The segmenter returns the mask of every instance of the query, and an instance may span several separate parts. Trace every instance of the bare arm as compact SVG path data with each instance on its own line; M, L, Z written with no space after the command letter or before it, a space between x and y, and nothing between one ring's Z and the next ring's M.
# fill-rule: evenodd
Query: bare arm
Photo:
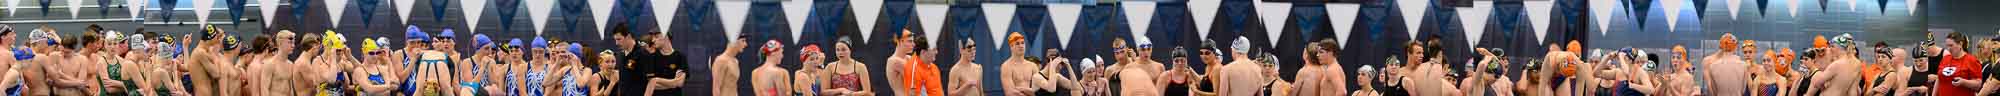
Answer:
M893 95L909 95L909 91L903 83L902 79L908 78L906 77L902 77L903 71L908 71L903 68L906 64L908 59L911 56L905 55L898 55L889 57L887 64L888 64L884 70L888 81L891 89L895 94ZM895 53L907 53L903 51L899 51ZM864 70L855 70L858 71L866 71ZM900 49L905 49L903 48L897 48Z

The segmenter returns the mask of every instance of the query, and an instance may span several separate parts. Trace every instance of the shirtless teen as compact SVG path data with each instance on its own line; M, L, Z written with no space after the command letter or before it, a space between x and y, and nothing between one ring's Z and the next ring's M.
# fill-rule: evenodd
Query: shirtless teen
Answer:
M1748 95L1745 88L1749 87L1745 81L1749 81L1749 77L1746 72L1749 72L1745 68L1749 67L1737 53L1739 47L1735 45L1738 41L1732 33L1725 33L1719 41L1719 52L1705 57L1704 63L1708 69L1703 76L1707 76L1705 81L1712 81L1707 84L1710 95L1716 95L1720 96L1725 95Z
M983 65L975 63L973 58L976 54L977 43L970 39L959 40L962 45L958 51L957 61L950 69L946 95L967 96L983 96L984 87L982 83L983 79Z
M26 70L16 71L23 74L23 80L27 88L23 88L25 92L28 96L50 96L52 84L57 78L56 71L49 70L56 70L55 61L51 61L53 53L60 52L54 49L58 47L55 44L61 40L52 29L45 25L40 28L31 29L30 35L31 39L27 45L33 50L43 50L40 52L25 53L41 59L30 59L21 61L21 66ZM202 82L206 80L191 80L198 82Z
M1155 74L1162 74L1164 66L1150 59L1151 44L1149 40L1137 40L1139 48L1135 51L1134 49L1123 47L1123 38L1118 38L1113 40L1112 45L1115 50L1119 50L1118 55L1114 56L1119 64L1112 65L1107 67L1107 72L1113 77L1121 82L1118 87L1122 89L1119 93L1126 96L1157 96L1161 95L1163 90L1160 86L1166 86L1165 77Z
M1693 66L1689 60L1687 50L1682 44L1676 44L1671 50L1668 61L1674 67L1669 70L1667 76L1661 79L1664 82L1660 89L1662 94L1658 95L1673 96L1680 96L1697 95L1699 91L1694 82L1694 76L1692 70Z
M894 42L895 44L890 55L887 59L884 71L894 96L910 96L913 92L905 85L906 80L912 77L902 77L909 71L912 62L915 56L909 54L916 53L911 51L920 50L921 49L914 49L915 46L914 37L917 34L904 29Z
M740 65L736 55L742 52L742 48L746 47L748 42L746 36L739 36L729 43L728 43L723 53L717 55L710 65L711 73L713 77L712 83L714 88L711 88L711 94L718 96L737 96L736 89L737 87L736 82L738 82L740 75L738 66Z
M1225 80L1217 84L1217 93L1223 96L1250 96L1256 94L1259 89L1268 83L1269 78L1262 75L1265 69L1256 60L1252 60L1248 55L1250 49L1248 40L1242 37L1238 37L1232 44L1232 49L1231 53L1236 55L1230 55L1234 60L1230 63L1221 67L1221 73L1210 73L1211 76L1220 76L1219 80Z
M1817 72L1815 76L1809 81L1814 82L1804 86L1808 86L1807 93L1802 95L1815 96L1835 96L1860 95L1860 80L1862 77L1860 71L1863 65L1861 61L1853 54L1854 50L1851 35L1847 35L1843 35L1832 38L1831 43L1833 49L1828 49L1826 54L1822 54L1825 59L1832 59L1826 65L1825 71Z
M791 96L792 89L791 78L787 69L777 67L783 60L783 44L775 40L765 42L764 48L760 52L764 55L763 62L760 66L753 70L752 80L751 81L753 92L758 96Z
M1029 96L1034 95L1042 89L1049 89L1054 86L1053 83L1049 83L1045 74L1049 74L1051 72L1038 69L1040 65L1026 60L1026 49L1024 37L1019 33L1012 33L1008 36L1007 43L1010 48L1010 54L1003 64L1001 70L1001 81L1003 92L1006 96Z
M1302 60L1306 60L1305 64L1299 68L1295 76L1299 91L1298 95L1329 96L1343 96L1335 94L1344 93L1344 85L1335 86L1338 84L1343 84L1346 82L1335 82L1339 79L1334 79L1333 75L1337 75L1339 71L1335 71L1330 69L1337 69L1339 66L1329 65L1331 61L1319 61L1314 59L1331 58L1328 51L1321 51L1326 48L1320 46L1327 42L1310 42L1303 52L1308 56L1301 56ZM1341 90L1335 90L1337 86Z

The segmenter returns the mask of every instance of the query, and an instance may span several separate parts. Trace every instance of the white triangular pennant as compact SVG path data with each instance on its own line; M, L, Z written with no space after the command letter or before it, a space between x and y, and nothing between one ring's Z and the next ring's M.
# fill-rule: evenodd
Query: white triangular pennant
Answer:
M1156 2L1150 1L1126 1L1120 6L1124 8L1124 16L1126 16L1127 25L1131 33L1143 32L1147 32L1150 26L1151 19L1154 14L1155 7L1157 6ZM1208 20L1213 18L1201 18L1202 16L1197 15L1195 20L1198 22L1203 22L1200 20ZM1199 30L1199 28L1204 28L1206 23L1196 23L1198 31L1206 31L1204 30ZM1191 11L1196 10L1213 10L1211 9L1194 9L1190 8ZM1215 1L1213 0L1191 0L1194 1ZM1207 33L1200 33L1205 36Z
M619 5L617 0L588 0L589 6L591 7L590 12L592 12L593 19L600 28L590 28L593 29L597 29L598 34L595 36L600 36L601 39L607 33L604 29L608 28L612 28L613 25L608 24L610 16L614 6Z
M1859 3L1857 0L1844 0L1846 3L1849 10L1849 11L1853 11L1857 10L1858 7L1861 7L1856 5Z
M1269 42L1264 42L1275 46L1279 38L1277 38L1283 31L1284 26L1289 22L1285 22L1292 8L1292 3L1277 3L1255 2L1256 9L1258 13L1254 15L1262 16L1258 19L1260 19L1267 32L1265 33Z
M281 17L276 15L279 5L283 1L277 0L257 0L259 6L261 16L262 20L275 20L276 17ZM137 15L140 9L147 8L143 6L148 4L137 4L143 7L139 7L131 8L133 10L135 17L139 17ZM269 27L273 25L274 22L266 21L263 22L265 27ZM133 1L146 2L141 0L135 0Z
M1194 24L1198 33L1206 35L1214 23L1212 23L1216 18L1222 0L1185 0L1185 5L1189 9L1185 9L1192 13ZM1125 14L1129 16L1136 15L1143 15L1148 17L1146 18L1128 18L1128 21L1145 21L1149 22L1152 15L1154 15L1152 11L1157 2L1147 2L1142 4L1135 4L1121 5L1124 6L1144 6L1145 14ZM1137 27L1140 26L1147 26L1148 23L1132 23L1133 28L1133 32L1145 32L1145 27ZM1137 11L1142 10L1129 7L1125 10L1129 13L1133 11Z
M1458 7L1457 14L1461 21L1464 21L1460 24L1466 32L1466 37L1468 41L1468 46L1475 46L1479 44L1485 30L1487 20L1489 15L1492 11L1493 1L1473 1L1475 5L1471 7Z
M1406 32L1411 35L1407 35L1409 39L1415 39L1418 33L1419 28L1422 23L1422 17L1427 14L1423 13L1430 7L1431 0L1395 0L1402 17L1403 22Z
M1741 8L1742 0L1728 0L1726 1L1727 5L1727 9L1730 15L1731 19L1732 20L1736 19L1739 14L1739 12Z
M325 0L326 4L327 12L329 13L330 23L334 25L330 27L338 28L343 17L348 17L343 15L346 9L349 0Z
M76 19L81 15L80 13L82 8L82 4L84 4L85 3L81 0L67 0L68 7L69 7L72 19ZM205 12L207 10L200 10L202 11L197 13ZM203 6L199 4L198 4L195 6ZM200 17L204 17L205 19L205 15L203 16L198 16ZM200 0L196 1L200 2Z
M533 28L537 36L539 36L544 33L544 29L546 27L550 13L553 10L557 0L523 0L525 3L520 3L527 7L530 12L528 16L530 17ZM732 17L730 16L721 16L724 17Z
M393 9L397 12L399 22L401 22L408 23L408 19L413 16L411 14L412 11L415 6L416 0L391 0L394 4L392 5L396 8ZM545 0L527 0L530 1L547 1ZM527 3L530 4L540 4L538 3Z
M989 3L987 4L982 4L982 7L988 27L989 31L989 36L1008 36L1004 34L1012 33L1008 31L1013 19L1015 10L1017 6L1013 4L1001 3ZM995 42L991 44L1008 44L1006 43L1001 43L1006 40L989 40ZM993 38L996 39L1001 39L999 38Z
M876 21L882 13L879 12L886 9L882 9L883 0L849 0L850 6L849 4L850 9L853 13L853 17L856 21L857 29L863 33L862 36L872 36L868 33L873 33L874 28ZM883 29L886 30L905 30L903 29ZM793 0L796 1L812 1L810 0ZM935 38L930 40L936 40Z
M1625 9L1621 7L1622 3L1617 0L1596 0L1594 1L1589 1L1589 8L1592 14L1595 23L1593 24L1601 33L1608 32L1609 22L1613 20L1612 17L1615 10L1621 10ZM1539 32L1546 29L1541 27L1538 25L1535 29ZM1529 14L1532 16L1537 14ZM1535 21L1541 21L1540 19ZM1533 7L1529 7L1532 9Z
M7 6L5 6L8 11L8 16L14 16L18 10L20 3L21 5L20 0L6 0Z
M1334 28L1336 37L1342 39L1337 39L1336 41L1340 42L1339 45L1346 46L1349 36L1349 34L1353 32L1352 28L1355 20L1356 19L1361 8L1359 4L1343 3L1334 3L1327 5L1328 13Z
M211 10L215 4L215 0L194 0L194 9L197 16L197 23L201 25L210 25L207 23L211 12ZM77 2L75 3L71 3L73 7L77 7L82 2ZM72 10L73 14L77 10ZM79 0L71 0L74 1L81 1ZM74 16L71 18L75 18Z
M813 14L809 14L817 8L813 7L816 0L790 0L790 1L782 3L783 9L788 26L792 32L790 32L794 39L792 40L799 40L795 38L805 32L805 26L809 18L806 18ZM840 24L838 23L831 23L823 22L821 23L834 24ZM855 24L858 25L870 25L868 24ZM861 31L865 33L871 31Z
M465 15L462 15L466 24L467 28L463 30L469 33L476 33L479 26L480 17L484 16L483 15L483 10L485 9L487 0L460 0L461 4L461 11ZM665 23L659 23L662 25L668 25Z
M1907 9L1909 14L1915 15L1916 11L1917 13L1919 9L1919 5L1923 5L1918 3L1921 0L1902 0L1906 3L1903 3Z
M1054 24L1057 35L1056 39L1058 40L1060 45L1067 46L1072 33L1075 29L1075 25L1078 21L1078 17L1081 17L1080 10L1084 10L1080 4L1066 4L1049 4L1049 16Z
M1790 17L1796 17L1798 13L1800 6L1800 0L1786 0L1785 5L1787 5L1789 11L1787 11Z
M750 8L750 1L712 1L716 3L715 7L725 29L724 29L727 34L739 34L741 33L744 22L746 22L747 18L747 14ZM697 18L689 18L692 19L699 19Z
M681 0L653 0L649 2L651 3L652 9L656 23L655 24L661 32L665 32L669 30L674 23L674 17L678 10ZM468 20L471 21L478 21L476 20ZM655 34L660 34L659 32Z
M1662 3L1661 7L1666 10L1664 15L1667 20L1667 27L1669 32L1673 31L1675 27L1678 23L1679 15L1683 13L1680 11L1673 11L1676 10L1681 10L1682 7L1686 7L1686 5L1691 5L1683 3L1687 3L1682 0L1660 0L1655 2Z
M133 18L140 18L141 13L145 7L149 4L148 0L125 0L126 6L127 6L128 14L129 15ZM263 20L271 20L270 17L275 17L269 14L274 12L265 11L266 15L263 17L267 17ZM269 26L268 21L266 25L267 26ZM260 0L261 3L262 0Z
M945 21L950 18L947 14L951 9L949 5L937 4L915 4L914 9L916 16L911 18L918 18L917 20L922 23L920 25L924 27L922 31L929 32L946 33L941 29L944 29ZM961 38L952 38L955 39L963 39ZM871 37L863 37L866 38L873 38ZM961 22L964 23L970 23L968 22ZM917 31L916 29L911 31Z
M1524 1L1525 12L1528 12L1527 15L1530 22L1533 30L1536 35L1537 41L1544 41L1549 27L1547 27L1550 19L1552 4L1554 2L1548 1ZM1603 8L1611 8L1609 7L1600 7ZM1603 17L1609 17L1607 16L1600 16Z

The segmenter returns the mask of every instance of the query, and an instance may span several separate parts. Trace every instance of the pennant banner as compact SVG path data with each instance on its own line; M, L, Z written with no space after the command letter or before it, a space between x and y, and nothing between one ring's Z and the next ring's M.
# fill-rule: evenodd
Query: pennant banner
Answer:
M394 4L395 8L394 9L397 13L399 18L399 22L408 23L408 19L413 16L411 16L410 12L411 13L414 7L416 2L415 1L417 0L391 0ZM548 1L546 0L528 0L531 1ZM371 13L363 13L366 14L373 14ZM534 3L528 3L531 4L536 4Z
M1475 44L1479 44L1484 32L1487 24L1486 24L1489 14L1493 12L1492 8L1494 5L1492 1L1474 1L1474 5L1471 7L1457 7L1457 15L1463 23L1458 25L1462 25L1468 41L1468 46L1478 46Z
M1080 4L1049 4L1048 6L1050 19L1054 24L1055 30L1054 30L1057 35L1058 44L1062 46L1069 46L1070 38L1075 30L1076 24L1079 18L1084 15L1080 15L1081 10L1084 10Z
M1799 3L1802 1L1798 0L1786 0L1786 4L1788 8L1788 12L1789 16L1796 17L1798 13L1798 11L1801 5Z
M72 19L76 19L81 15L80 13L82 8L82 4L84 4L82 0L67 0L67 4L70 10L69 11L71 14ZM205 14L207 10L198 10L197 12L199 16L197 17L205 17L203 18L204 20L206 16ZM195 5L199 7L202 6L206 6L201 4L197 4ZM197 0L197 2L201 2L201 0ZM211 1L213 0L209 0L207 1ZM208 5L212 5L214 4L210 4ZM46 14L48 13L43 13Z
M1619 5L1623 5L1623 2L1619 2L1619 0L1598 0L1594 1L1588 1L1589 7L1590 12L1594 18L1592 18L1595 23L1591 25L1594 25L1599 30L1601 34L1608 32L1609 26L1609 22L1613 20L1611 17L1616 10L1624 10L1626 9ZM1530 7L1530 15L1533 16L1538 14L1547 15L1543 14L1549 11L1539 11L1542 13L1537 13L1533 9L1537 7ZM1536 25L1535 29L1539 32L1548 29L1540 25ZM1545 19L1546 16L1540 16L1538 17L1532 17L1529 19ZM1544 5L1542 9L1548 9ZM1550 2L1539 2L1546 4ZM1539 22L1534 23L1537 24L1544 24ZM1529 3L1530 6L1534 5L1533 3ZM1541 20L1534 20L1538 21L1547 22Z
M988 32L990 36L1008 36L1007 33L1013 33L1008 30L1015 13L1016 5L1007 3L987 3L981 5L986 19L989 27L986 29L993 30ZM1007 40L987 40L995 42L994 44L1008 44L1003 42ZM992 38L995 39L1004 39L1002 38Z
M349 0L324 0L328 3L326 3L327 12L329 13L328 17L330 17L330 21L334 26L329 26L334 28L338 28L342 20L345 16L343 15L346 9Z
M1552 7L1553 1L1524 1L1524 6L1527 13L1528 18L1534 33L1536 34L1536 41L1546 41L1547 30L1549 29L1548 24L1550 18L1550 14ZM1608 13L1606 13L1606 16L1598 16L1608 18ZM1600 26L1600 29L1604 28L1606 26ZM1609 23L1607 22L1600 22L1600 24L1605 23ZM1599 7L1602 8L1610 8L1608 7Z
M747 15L749 11L750 7L750 1L710 1L716 3L715 7L720 18L725 29L726 34L735 34L733 35L728 35L732 37L740 35L744 23L747 19ZM697 19L695 18L689 18L692 19Z
M1727 9L1730 15L1731 19L1732 20L1736 19L1739 15L1739 12L1741 8L1741 0L1726 0L1727 5L1728 7Z
M806 32L804 26L812 14L810 14L812 10L817 9L814 6L817 0L791 0L782 4L786 20L789 23L788 26L791 30L791 35L795 37L800 35L805 32ZM863 33L872 33L870 32L864 31ZM856 24L859 25L868 25L866 24ZM795 38L791 40L798 40Z
M479 26L480 17L483 16L483 11L486 6L487 0L460 0L461 4L461 11L464 15L463 14L465 24L467 28L463 30L469 33L476 33ZM662 25L668 25L665 23L659 23Z
M1404 22L1405 26L1407 33L1412 35L1408 35L1410 39L1415 39L1418 33L1418 28L1422 22L1422 17L1426 14L1422 13L1430 6L1430 0L1395 0L1397 4L1399 11L1403 17Z
M924 32L933 32L944 33L943 29L944 23L948 17L947 13L951 9L949 5L939 4L914 4L914 9L917 15L916 17L924 28L922 28ZM964 39L962 38L952 38L955 39ZM863 32L866 33L874 33L872 32ZM869 36L864 38L870 38Z
M847 0L849 3L850 10L855 13L850 13L857 22L855 22L861 34L857 34L865 37L874 35L869 35L877 32L873 31L876 21L882 13L879 11L887 9L883 9L883 0ZM813 1L811 0L793 0L796 1ZM888 30L904 30L902 29L885 29ZM915 29L910 31L916 31ZM937 40L936 38L931 40Z
M1678 25L1679 18L1682 13L1680 10L1684 7L1692 4L1684 4L1688 2L1682 0L1658 0L1657 2L1661 3L1661 7L1666 14L1661 16L1665 16L1667 20L1667 27L1669 32L1673 31L1676 25Z
M1847 9L1848 7L1849 11L1853 11L1858 10L1855 8L1858 8L1857 4L1860 3L1856 0L1844 0L1847 4Z
M655 13L654 16L658 30L665 32L669 29L674 25L674 18L677 11L680 4L681 0L651 0L652 11ZM657 34L665 34L663 33L654 33ZM512 15L511 13L506 15ZM476 20L470 20L473 21L478 21Z
M9 15L7 16L14 16L18 10L20 3L21 5L20 0L6 0L8 13Z
M1194 24L1198 33L1204 36L1208 34L1212 23L1217 17L1217 13L1220 9L1221 0L1180 0L1185 7L1192 13ZM1151 10L1157 5L1149 2L1144 4L1128 4L1122 6L1128 6L1126 11L1129 13L1135 11L1145 11L1147 14L1125 14L1128 15L1142 15L1149 16L1146 18L1127 18L1131 21L1145 21L1150 22L1150 16L1154 15ZM1146 23L1130 23L1130 25L1135 25L1131 32L1135 33L1142 32L1146 32L1147 27L1137 27L1140 26L1149 26L1152 24ZM1134 5L1147 6L1143 9L1130 8L1132 6L1136 6ZM1165 0L1168 1L1177 1L1175 0Z
M201 25L210 25L207 23L211 12L210 12L213 7L215 0L195 0L193 5L195 12L197 16L197 23ZM70 5L74 7L81 5ZM79 1L77 0L70 0L73 1ZM73 4L79 4L77 3L70 3ZM75 10L72 10L73 14ZM71 18L75 18L74 16Z
M558 0L524 0L524 4L529 10L530 21L533 26L533 30L538 36L542 35L546 30L543 30L546 26L550 13L553 9L557 1ZM722 17L739 16L743 16L741 15L730 15Z
M1353 31L1354 23L1358 15L1361 8L1359 4L1343 3L1335 3L1327 5L1328 13L1330 17L1336 36L1344 39L1336 39L1339 44L1337 45L1346 46L1349 34Z
M262 14L261 18L263 18L264 26L268 27L272 26L274 22L276 17L281 17L276 15L278 9L280 5L279 5L281 1L277 0L257 0L258 4L259 4L258 8L260 9L260 14ZM146 8L142 6L142 7L131 8L134 10L134 14L136 15L139 9ZM141 5L146 5L144 4L138 4Z
M149 2L146 0L126 0L125 2L127 7L128 13L131 17L132 18L140 18L141 13L146 6ZM270 16L269 14L273 12L266 12L265 19L266 20L270 20ZM9 0L8 4L9 3L13 3L13 0ZM264 9L267 10L275 10L273 9ZM266 26L268 26L269 25L267 21ZM13 6L9 6L7 7L11 7Z
M1918 6L1923 4L1920 4L1919 1L1921 0L1904 0L1906 9L1907 7L1908 12L1914 16L1917 11L1918 13L1919 8Z
M1269 38L1266 38L1268 42L1263 42L1273 45L1277 45L1278 40L1285 27L1287 18L1290 14L1293 7L1291 3L1262 2L1252 1L1256 8L1251 10L1257 10L1259 16L1265 28L1264 31L1268 31L1264 34ZM1251 35L1246 32L1241 35Z
M590 28L595 29L599 33L595 36L601 36L598 38L605 38L603 37L607 32L603 30L606 28L612 28L613 25L608 25L609 18L614 6L618 5L616 0L588 0L589 6L592 13L593 18L599 28Z
M1126 17L1127 25L1135 25L1130 27L1128 31L1132 33L1145 32L1149 29L1151 19L1154 14L1154 10L1157 5L1156 2L1148 1L1126 1L1121 5L1125 10L1123 11ZM1213 18L1202 18L1205 16L1196 15L1196 18L1200 18L1202 19L1194 19L1198 22L1204 22L1201 20L1209 20ZM1206 23L1196 23L1198 30L1205 27ZM1192 0L1195 1L1216 1L1214 0ZM1206 30L1200 30L1199 32L1206 32ZM1207 9L1216 9L1211 7ZM1108 36L1116 36L1114 35L1105 35ZM1209 12L1211 16L1213 12Z

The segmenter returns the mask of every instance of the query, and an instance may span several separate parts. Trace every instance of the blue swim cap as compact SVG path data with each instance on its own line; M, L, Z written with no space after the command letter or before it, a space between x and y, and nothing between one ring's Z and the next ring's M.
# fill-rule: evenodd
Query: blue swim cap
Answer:
M535 37L537 38L533 38L532 41L527 41L532 43L530 45L530 47L533 48L547 48L549 42L545 39L541 37Z
M437 34L438 36L436 37L445 38L456 38L455 33L452 29L446 28L441 33Z
M479 47L482 48L487 47L491 47L493 44L494 43L491 38L483 34L475 34L473 36L475 47Z
M583 56L583 53L581 49L581 45L579 44L569 44L568 49L569 53L570 51L572 55L579 56L579 58L581 58L580 56Z
M32 49L22 48L13 48L15 49L11 50L14 54L12 54L16 60L27 60L35 58L35 56Z
M522 40L518 38L513 38L512 40L511 38L505 46L508 48L517 48L522 45Z
M406 33L406 40L411 41L429 42L429 34L421 32L422 31L411 31Z

